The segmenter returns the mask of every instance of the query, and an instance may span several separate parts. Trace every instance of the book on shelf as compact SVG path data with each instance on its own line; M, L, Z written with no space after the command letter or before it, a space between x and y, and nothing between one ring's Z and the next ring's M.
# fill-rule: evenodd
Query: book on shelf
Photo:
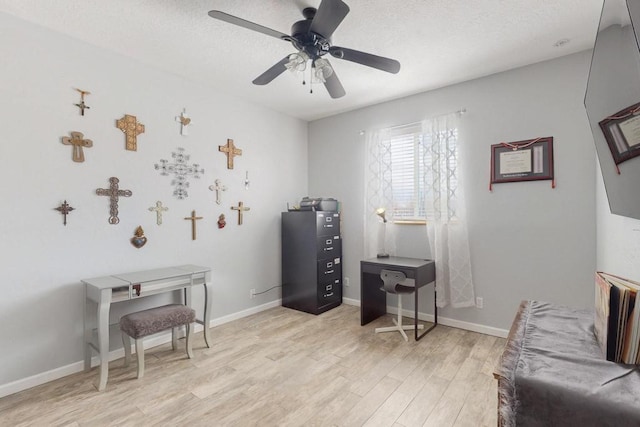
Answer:
M595 280L595 308L594 331L602 352L606 359L614 362L630 364L640 364L640 299L637 298L640 291L640 283L604 272L597 272Z

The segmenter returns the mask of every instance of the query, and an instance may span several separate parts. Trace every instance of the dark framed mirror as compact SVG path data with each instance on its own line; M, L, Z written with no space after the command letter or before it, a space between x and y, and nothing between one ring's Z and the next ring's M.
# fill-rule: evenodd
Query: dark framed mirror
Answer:
M640 51L637 34L640 30L640 0L605 0L602 12L593 53L585 97L585 106L593 135L597 153L611 212L619 215L640 219L640 156L636 155L640 150L640 108L636 108L640 102Z

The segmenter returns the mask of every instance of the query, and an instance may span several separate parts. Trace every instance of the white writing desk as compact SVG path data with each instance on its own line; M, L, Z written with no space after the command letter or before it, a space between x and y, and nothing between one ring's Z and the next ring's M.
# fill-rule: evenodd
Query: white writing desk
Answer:
M84 331L85 353L84 363L85 371L91 370L92 349L99 353L99 382L97 387L100 392L105 389L108 377L109 349L109 316L111 304L127 301L177 290L184 290L185 305L192 307L191 289L195 286L204 285L204 319L195 321L204 325L204 336L207 347L211 347L211 339L209 333L209 328L211 312L211 300L207 287L210 272L210 268L193 265L180 266L106 276L81 280L85 287L84 322ZM91 303L96 304L97 336L97 343L93 338L93 328L88 320L88 307Z

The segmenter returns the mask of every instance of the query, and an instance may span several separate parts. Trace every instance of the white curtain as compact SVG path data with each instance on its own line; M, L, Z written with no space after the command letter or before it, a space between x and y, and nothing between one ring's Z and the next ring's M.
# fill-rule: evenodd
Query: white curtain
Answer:
M390 145L390 129L383 129L367 133L365 148L365 190L364 235L364 253L366 258L371 258L382 252L395 255L395 243L393 225L393 201L391 173L392 169ZM388 223L383 224L381 218L376 215L377 208L385 208Z
M425 210L427 218L427 230L431 254L436 263L436 275L437 305L442 308L450 303L454 308L475 306L475 294L472 278L464 196L461 173L463 169L459 162L460 144L464 143L459 138L459 113L429 119L422 122L422 134L428 148L425 157Z

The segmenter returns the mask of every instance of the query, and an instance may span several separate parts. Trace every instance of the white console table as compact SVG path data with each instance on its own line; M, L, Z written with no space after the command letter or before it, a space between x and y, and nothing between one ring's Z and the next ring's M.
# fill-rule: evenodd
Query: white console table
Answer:
M177 290L184 290L185 305L192 307L191 289L195 286L203 285L204 289L204 313L203 320L195 320L204 326L204 336L207 347L211 347L211 340L209 330L211 311L211 299L207 287L207 283L210 278L210 268L193 265L180 266L106 276L81 280L85 287L84 322L84 332L85 350L84 367L87 372L91 367L92 349L99 354L99 382L97 387L100 392L105 389L108 378L109 348L109 316L111 304L118 303ZM96 304L97 336L97 341L94 340L94 328L88 320L89 306Z

